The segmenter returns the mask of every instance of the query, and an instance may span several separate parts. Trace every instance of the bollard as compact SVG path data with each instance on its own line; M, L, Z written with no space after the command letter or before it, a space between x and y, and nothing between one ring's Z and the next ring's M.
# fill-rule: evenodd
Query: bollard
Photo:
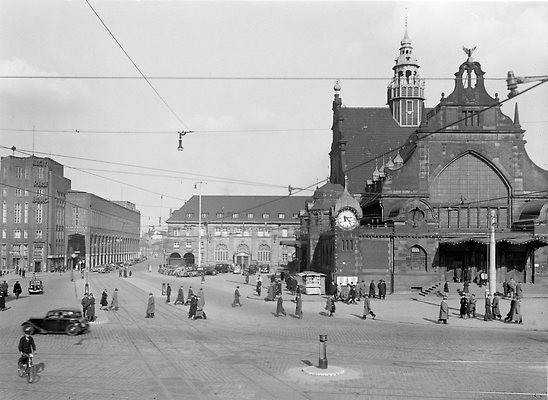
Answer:
M89 293L89 285L87 282L85 285L85 293Z
M319 363L318 368L323 369L327 369L328 367L328 362L326 354L326 347L327 335L321 335L320 333L319 338L320 341L319 346Z

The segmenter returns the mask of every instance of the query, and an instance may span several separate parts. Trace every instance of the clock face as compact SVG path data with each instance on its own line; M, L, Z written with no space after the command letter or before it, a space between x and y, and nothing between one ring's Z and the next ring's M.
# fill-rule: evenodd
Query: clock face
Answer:
M343 229L347 229L349 230L354 228L358 226L359 222L357 218L356 213L350 209L342 209L338 214L336 218L336 222L339 227Z

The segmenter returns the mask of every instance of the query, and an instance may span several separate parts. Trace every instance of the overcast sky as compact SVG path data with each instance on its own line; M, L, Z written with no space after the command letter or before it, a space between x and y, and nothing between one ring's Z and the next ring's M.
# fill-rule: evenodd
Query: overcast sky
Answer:
M72 189L91 192L108 199L132 201L142 213L142 226L155 225L195 193L194 182L205 181L202 194L242 194L287 195L287 186L306 187L328 177L334 79L252 80L204 79L149 80L174 112L173 114L144 80L100 79L0 79L0 145L49 156L66 166L64 175L72 180ZM146 76L201 77L341 78L343 104L350 106L383 106L386 101L386 89L404 32L407 7L408 31L426 83L426 107L436 106L442 92L449 94L453 88L453 75L466 57L461 46L477 47L473 57L483 65L489 93L506 99L506 76L508 69L521 76L548 75L548 2L189 2L177 1L89 1L104 22ZM0 75L136 77L140 75L85 1L0 0ZM502 111L513 118L513 106L518 102L529 155L538 166L548 169L548 83L505 104ZM179 130L197 131L184 137L184 152L177 151ZM151 167L138 169L111 162ZM355 80L343 78L385 78L378 80ZM0 156L10 155L11 151L0 149ZM127 182L129 187L111 180ZM230 180L246 181L243 185Z

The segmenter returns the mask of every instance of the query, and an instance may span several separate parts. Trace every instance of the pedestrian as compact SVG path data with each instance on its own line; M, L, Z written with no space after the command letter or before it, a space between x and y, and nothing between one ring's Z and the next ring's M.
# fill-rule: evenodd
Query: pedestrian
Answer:
M190 305L189 309L188 318L194 319L196 314L197 308L197 301L198 299L196 295L193 295L189 298L187 298L187 302L188 301Z
M144 318L154 318L155 310L155 302L154 298L153 293L149 293L149 297L148 299L146 313L146 317Z
M257 280L256 287L256 291L258 296L261 296L261 292L262 282L259 277Z
M371 282L369 288L369 297L371 298L375 298L375 285L374 280L371 280Z
M81 300L82 311L83 317L87 319L87 311L89 304L89 298L88 293L85 293L82 299Z
M503 287L504 298L505 297L509 296L508 295L508 283L506 279L505 279L502 285Z
M205 281L205 274L202 270L201 275L201 283L204 283Z
M516 287L516 283L514 279L515 278L511 278L509 282L508 283L508 289L509 295L513 295L515 292Z
M276 295L281 295L282 293L282 284L280 280L276 280Z
M129 270L129 274L128 274L130 278L132 275L132 270Z
M89 293L89 297L88 298L89 304L87 308L87 315L88 321L92 322L96 319L95 310L95 299L93 295L93 293Z
M181 285L178 291L177 297L174 303L174 305L180 304L184 305L185 304L184 297L184 290L182 285Z
M249 271L247 271L245 275L245 283L248 284L249 284Z
M335 297L336 296L332 295L327 298L325 309L330 317L335 313Z
M187 300L185 304L190 304L191 300L194 295L193 291L192 286L189 286L189 288L187 294Z
M6 296L3 290L0 290L0 311L4 311L6 309L5 300Z
M301 292L297 293L295 301L296 302L296 306L295 315L300 319L302 319L303 315L302 308L302 298L300 293Z
M523 291L521 282L517 282L515 289L516 298L519 299L521 299L523 296Z
M26 272L26 271L24 268L22 271L22 277L25 278Z
M466 316L467 309L468 305L468 300L465 295L466 294L462 293L460 301L460 318L465 318Z
M22 289L20 284L19 281L16 281L13 287L13 292L15 296L15 297L17 300L22 292Z
M371 315L375 320L376 314L372 311L371 307L369 297L366 295L364 298L364 309L362 319L366 320L367 315Z
M122 271L123 270L119 269L119 277L122 277Z
M386 283L384 279L382 279L381 282L381 286L379 294L380 299L381 293L383 301L386 297L386 293L387 289Z
M283 299L281 295L278 295L277 298L277 303L276 312L275 316L278 317L279 315L280 314L284 314L282 315L286 316L286 313L283 306Z
M442 322L445 324L449 323L448 322L449 316L449 311L447 301L447 296L444 296L441 303L440 304L440 308L438 322Z
M233 299L232 307L234 307L237 305L239 305L241 308L242 304L240 302L240 297L239 286L237 286L234 293L234 301Z
M449 287L448 282L446 279L443 289L445 296L447 296L449 292Z
M101 306L100 309L107 309L108 304L107 293L107 289L103 289L105 290L102 293L100 303Z
M521 311L521 300L520 298L516 298L516 301L514 311L513 319L515 323L521 324L523 323Z
M463 292L466 294L470 293L469 292L469 282L466 280L463 285Z
M198 296L200 300L204 302L205 305L205 294L202 287L199 289Z
M204 309L205 303L205 298L201 295L203 295L203 293L200 288L200 292L197 297L196 306L196 313L194 319L200 317L204 318L202 319L207 319Z
M471 294L470 298L467 305L467 317L469 318L473 317L474 319L476 316L476 304L477 302L474 294Z
M354 285L351 285L349 291L348 296L346 302L348 304L357 304L356 301L356 291Z
M490 321L493 319L492 310L491 299L490 295L485 298L485 308L484 321Z
M148 266L148 272L151 272L152 271L152 267L150 263Z
M170 285L168 282L166 289L166 294L167 298L166 299L166 303L170 303L171 289Z
M111 311L113 308L113 310L118 311L119 307L118 298L118 290L119 289L115 288L112 297L110 307Z
M493 317L494 319L498 318L499 320L501 319L501 315L499 305L499 297L497 293L495 293L492 303L492 311Z
M4 294L5 297L8 297L9 293L9 287L8 283L4 280L2 284L0 289Z

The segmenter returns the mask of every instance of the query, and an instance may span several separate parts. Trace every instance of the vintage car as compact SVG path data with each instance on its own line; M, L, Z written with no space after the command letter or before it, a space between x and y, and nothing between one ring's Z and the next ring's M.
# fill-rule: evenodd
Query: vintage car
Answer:
M28 290L29 294L42 294L44 293L44 289L43 284L41 280L30 280Z
M68 335L72 336L89 331L89 322L82 316L82 312L80 310L73 308L61 308L48 311L45 317L41 318L31 318L23 323L22 324L23 330L30 326L31 330L31 334L36 333L41 333L45 334L52 333L65 333Z

